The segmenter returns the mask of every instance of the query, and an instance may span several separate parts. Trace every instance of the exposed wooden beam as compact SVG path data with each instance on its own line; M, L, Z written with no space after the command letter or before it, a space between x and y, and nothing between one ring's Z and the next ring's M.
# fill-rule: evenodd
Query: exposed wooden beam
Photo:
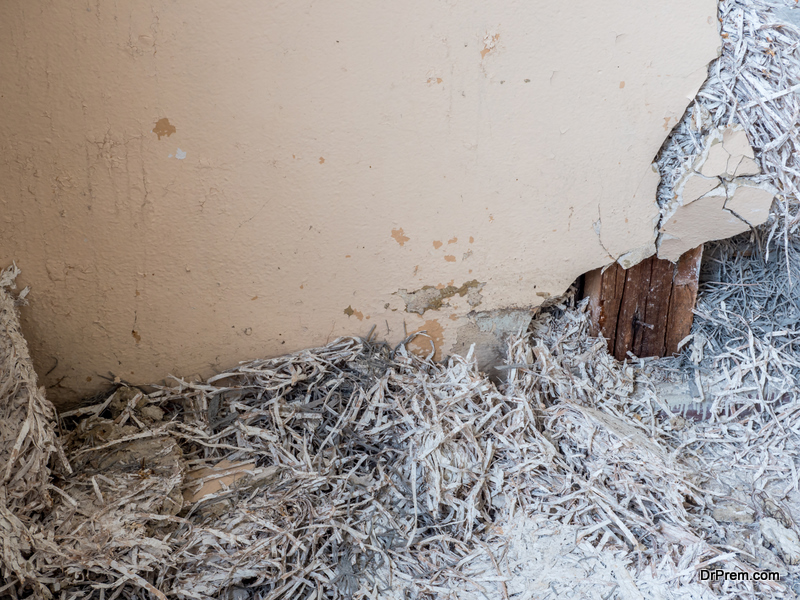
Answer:
M608 340L609 351L620 360L626 358L629 351L638 357L667 356L677 352L678 343L690 333L698 286L702 246L683 254L677 264L653 257L639 263L626 271L617 264L587 273L585 277L584 294L590 298L589 306L593 335L601 335Z

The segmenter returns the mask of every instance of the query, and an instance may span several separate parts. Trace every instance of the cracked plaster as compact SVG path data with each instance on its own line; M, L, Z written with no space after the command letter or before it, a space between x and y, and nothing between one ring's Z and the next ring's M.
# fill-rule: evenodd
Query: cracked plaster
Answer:
M731 237L766 222L775 193L773 186L751 178L761 173L754 159L754 152L741 125L722 129L714 129L703 139L703 149L677 183L673 200L665 209L657 240L658 257L676 262L683 253L705 242Z

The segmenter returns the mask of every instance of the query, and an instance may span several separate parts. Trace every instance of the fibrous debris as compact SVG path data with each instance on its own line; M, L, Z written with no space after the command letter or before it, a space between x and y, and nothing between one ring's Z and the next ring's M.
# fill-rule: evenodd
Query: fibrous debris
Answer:
M7 590L68 598L112 597L199 598L443 598L512 597L543 585L558 597L632 598L669 592L674 597L791 597L787 582L734 583L700 582L696 571L705 564L753 572L771 560L793 578L797 568L779 551L763 545L748 523L714 520L718 502L746 502L762 522L767 512L793 527L795 505L775 488L797 489L765 472L747 471L747 486L720 488L736 464L752 465L754 443L774 448L772 460L794 460L799 448L785 433L800 425L798 405L774 404L774 413L732 411L744 398L731 396L720 406L727 421L677 423L654 389L655 363L620 364L606 353L604 340L589 337L586 306L562 302L540 312L527 334L509 339L508 382L500 389L476 370L470 353L437 364L396 348L352 338L277 358L250 361L203 382L178 379L150 394L122 386L102 402L62 414L59 438L53 414L28 431L32 447L48 439L64 448L74 470L35 484L52 491L52 505L12 505L2 513L15 529L0 558ZM567 537L573 540L563 559L538 569L535 557ZM586 576L577 582L565 577L577 560ZM17 422L15 434L2 438L5 450L25 427ZM35 493L29 481L17 493Z

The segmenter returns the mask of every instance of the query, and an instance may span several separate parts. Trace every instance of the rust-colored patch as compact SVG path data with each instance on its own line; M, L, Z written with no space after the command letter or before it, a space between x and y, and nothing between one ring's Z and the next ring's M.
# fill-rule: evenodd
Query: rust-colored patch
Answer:
M168 137L175 133L176 133L176 128L171 124L167 118L161 118L156 122L155 126L152 131L153 133L157 134L159 141L163 135L164 136Z
M443 242L436 240L433 241L433 246L435 249L439 249L443 244Z
M139 333L135 330L132 330L132 336L137 344L141 341L141 337Z
M325 163L325 159L323 157L319 157L319 164L323 164Z
M444 331L442 325L436 320L427 320L422 326L415 331L415 333L425 331L430 338L423 336L418 336L408 343L408 349L419 356L428 356L431 352L431 341L433 342L434 348L433 360L440 360L442 352L442 348L444 340Z
M457 243L458 239L457 237L454 237L448 240L448 244L450 244Z
M456 262L456 257L453 255L447 255L443 258L448 262Z
M360 311L353 309L352 306L348 306L343 312L349 317L355 316L359 321L363 320L363 313Z
M392 229L391 237L395 239L400 246L403 246L406 242L410 240L410 238L404 234L403 228Z
M251 301L254 301L258 299L258 296L257 295L253 297L252 296Z

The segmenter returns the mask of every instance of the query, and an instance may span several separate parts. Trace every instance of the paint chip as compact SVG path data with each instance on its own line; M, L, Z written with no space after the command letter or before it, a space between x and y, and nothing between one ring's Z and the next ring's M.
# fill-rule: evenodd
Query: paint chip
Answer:
M404 228L392 229L391 237L395 239L400 246L403 246L406 242L410 240L410 238L404 235Z
M354 309L349 305L343 312L349 317L355 316L357 317L359 321L363 320L363 313L360 311Z
M458 239L457 237L454 237L449 240L448 239L448 244L450 244L457 243Z
M182 160L186 158L186 152L181 150L180 148L177 148L175 156L177 159Z
M439 249L443 244L443 242L436 240L433 241L433 246L435 249Z
M162 118L157 121L152 131L153 133L157 134L159 141L163 135L164 136L168 137L175 133L176 133L176 128L171 124L167 118Z
M453 255L447 255L443 258L448 262L456 262L456 257Z
M496 34L493 36L486 34L483 39L484 47L480 52L482 59L495 48L499 39L500 35Z

